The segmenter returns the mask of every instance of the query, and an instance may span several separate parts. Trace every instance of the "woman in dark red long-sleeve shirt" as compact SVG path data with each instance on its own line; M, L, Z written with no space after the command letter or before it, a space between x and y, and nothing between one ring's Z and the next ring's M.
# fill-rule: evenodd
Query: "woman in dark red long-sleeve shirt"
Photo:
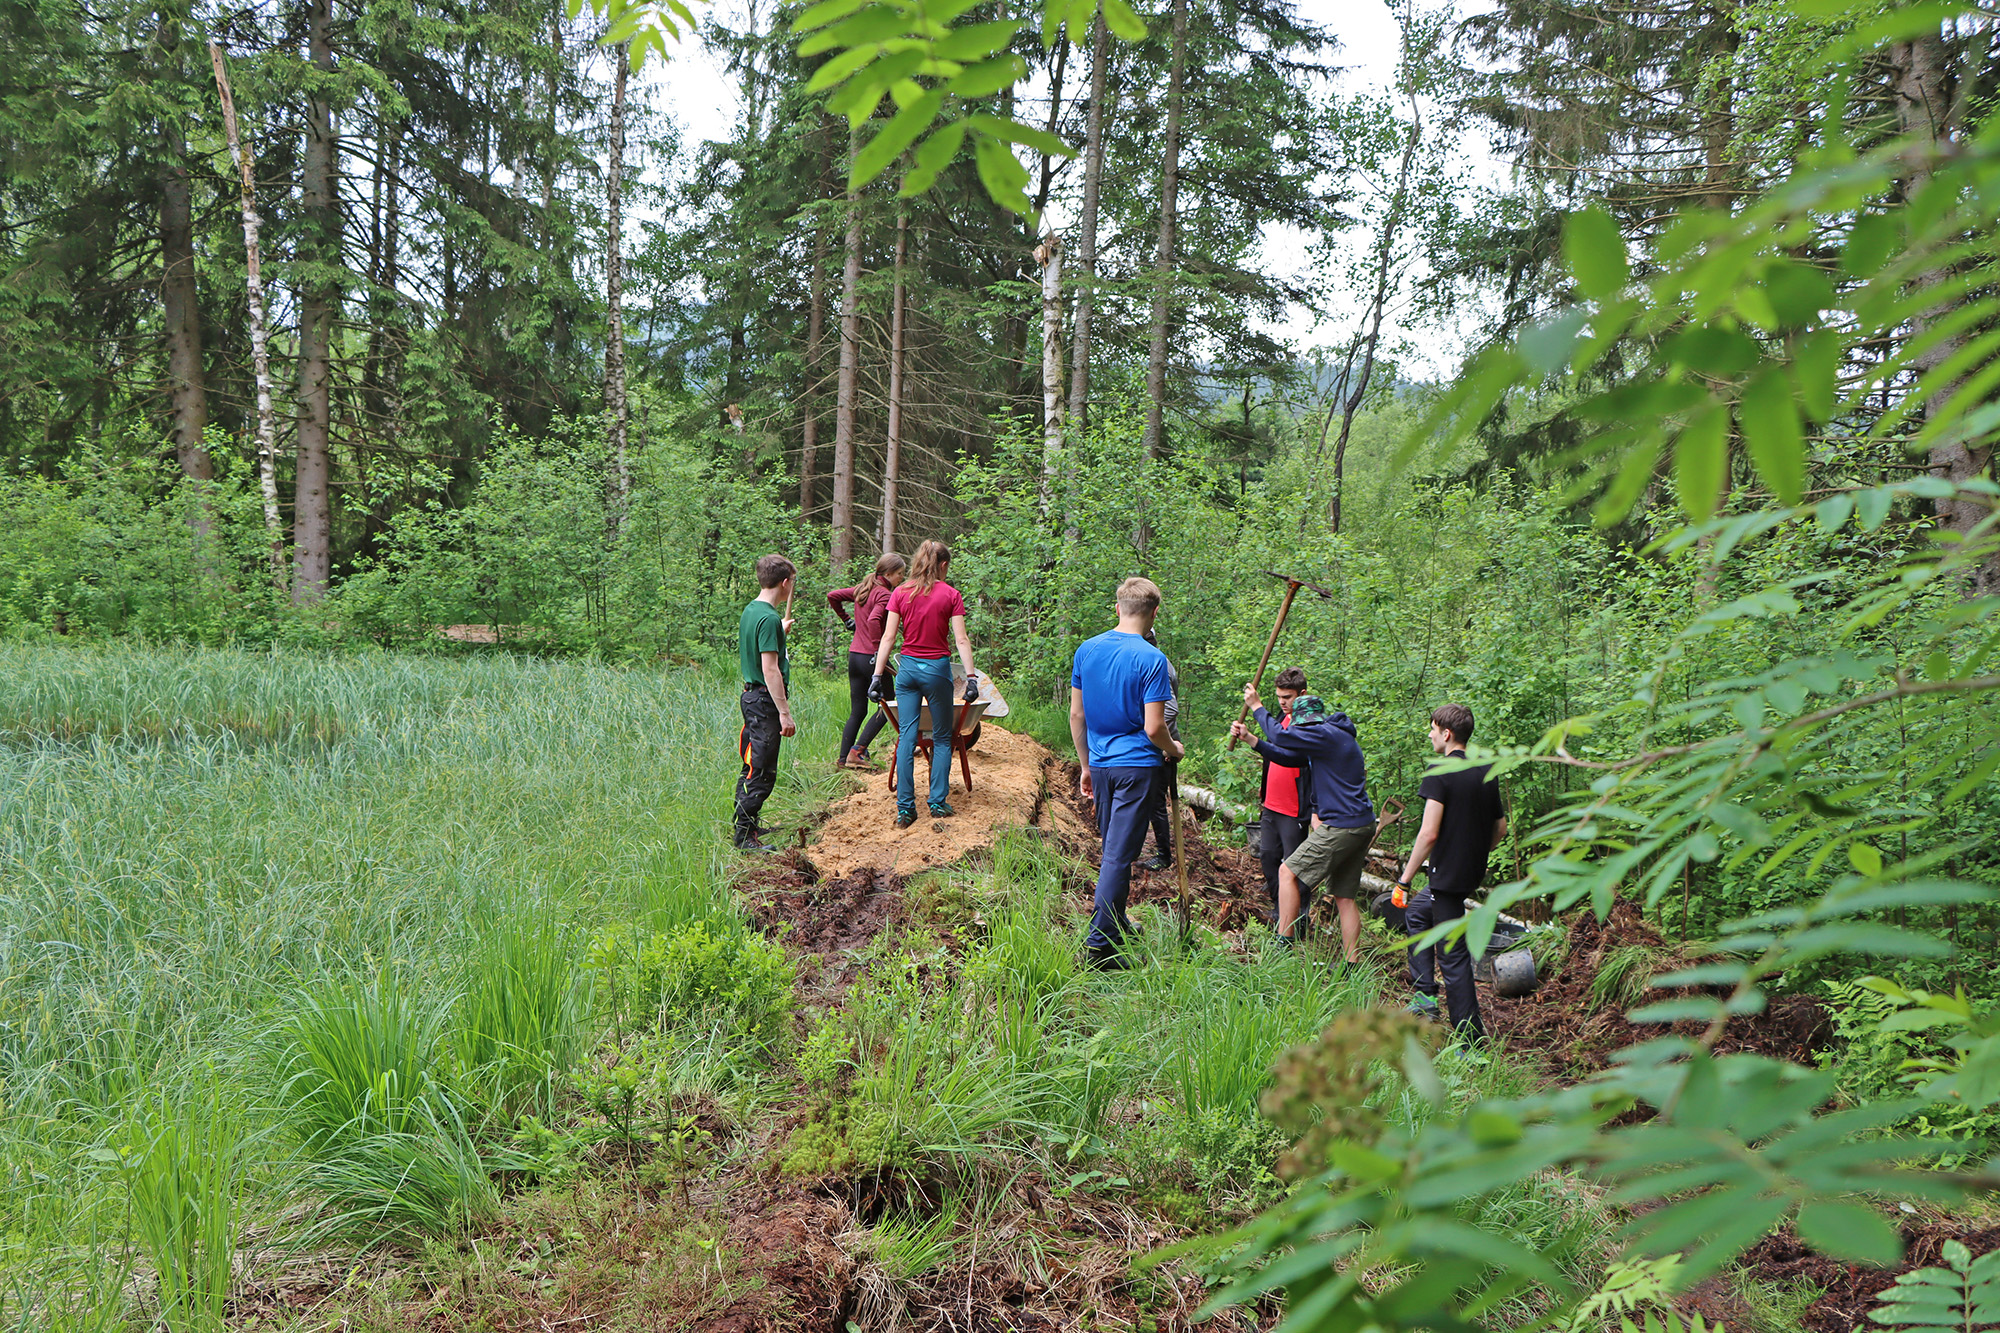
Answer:
M832 590L826 595L830 606L852 632L848 661L851 709L843 734L836 767L876 769L866 750L885 722L881 712L869 717L868 690L892 592L906 577L907 561L894 552L882 554L870 575L855 587Z

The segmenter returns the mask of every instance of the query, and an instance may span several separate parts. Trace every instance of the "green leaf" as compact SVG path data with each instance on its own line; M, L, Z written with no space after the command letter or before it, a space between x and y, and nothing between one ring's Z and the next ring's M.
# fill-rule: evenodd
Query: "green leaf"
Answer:
M793 33L804 33L841 19L857 11L867 0L821 0L817 4L810 6L793 22L792 29Z
M1788 259L1778 259L1769 264L1764 276L1765 289L1781 326L1795 328L1805 327L1818 322L1822 311L1831 306L1834 300L1831 282L1818 270Z
M847 51L834 57L816 71L807 84L807 92L821 91L841 83L876 58L878 51L872 47L862 47Z
M1849 844L1847 848L1847 858L1856 871L1870 878L1878 877L1882 872L1883 860L1880 851L1867 842L1856 841Z
M1602 207L1594 206L1569 216L1564 227L1563 247L1566 260L1580 290L1589 298L1601 301L1616 295L1630 279L1624 240L1614 219Z
M1148 31L1144 22L1125 0L1102 0L1102 7L1107 27L1115 35L1126 42L1137 42L1145 39Z
M1899 213L1878 213L1863 215L1854 225L1842 250L1841 269L1844 275L1854 278L1866 278L1876 274L1896 248L1902 232L1902 219Z
M1805 475L1805 453L1800 421L1789 376L1781 366L1768 367L1746 387L1738 411L1742 434L1757 472L1785 505L1797 504L1803 494Z
M804 39L797 48L798 55L805 57L836 48L849 49L909 35L910 25L908 17L896 10L880 4L872 5L844 21Z
M957 157L967 132L967 127L961 120L945 126L934 133L916 150L912 170L907 173L899 193L903 198L918 195L930 188L938 175Z
M1727 476L1729 456L1729 414L1725 404L1715 403L1703 411L1684 429L1675 443L1674 460L1676 481L1683 509L1697 522L1704 521L1716 511Z
M1842 357L1842 345L1839 335L1829 330L1820 330L1801 341L1794 358L1794 373L1801 399L1811 420L1824 423L1832 418L1838 405L1838 374Z
M1074 150L1059 137L1019 121L985 113L980 113L965 118L975 131L995 139L1028 147L1040 152L1058 156L1074 156ZM1027 178L1023 167L1023 182Z
M1026 63L1017 55L1007 54L976 64L949 80L945 86L952 95L966 99L975 99L992 95L1012 85L1027 75Z
M975 147L977 169L982 183L994 201L1020 215L1027 215L1032 209L1025 192L1028 176L1027 171L1006 143L982 135L977 139Z
M870 182L890 165L920 134L929 129L944 104L945 92L933 89L900 111L864 146L855 155L850 172L850 188L858 188Z
M1796 1226L1800 1239L1819 1252L1849 1262L1887 1268L1901 1259L1903 1247L1899 1235L1875 1210L1862 1204L1849 1202L1818 1202L1805 1205L1797 1215Z
M976 24L954 30L933 44L931 49L933 57L963 62L982 60L1003 50L1022 26L1019 21L1008 20Z
M1729 378L1741 374L1764 359L1763 346L1753 338L1739 330L1704 324L1691 326L1667 341L1664 350L1669 362L1715 378Z
M1888 516L1894 499L1893 491L1885 487L1877 487L1855 493L1854 502L1858 522L1862 532L1872 532L1881 526Z

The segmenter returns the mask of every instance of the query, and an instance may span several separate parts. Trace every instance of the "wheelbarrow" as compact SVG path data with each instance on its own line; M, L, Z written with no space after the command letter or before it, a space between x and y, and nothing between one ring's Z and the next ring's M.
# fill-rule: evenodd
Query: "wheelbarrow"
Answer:
M989 700L982 698L969 703L954 702L954 727L951 739L952 748L957 757L966 792L972 791L972 778L969 756L971 748L979 739L982 720L991 704ZM934 723L928 701L919 706L917 750L927 763L934 747L933 735ZM900 735L900 721L897 703L892 698L880 702L888 726ZM895 767L891 764L889 776L890 791L894 794L896 778ZM913 772L913 783L917 781Z

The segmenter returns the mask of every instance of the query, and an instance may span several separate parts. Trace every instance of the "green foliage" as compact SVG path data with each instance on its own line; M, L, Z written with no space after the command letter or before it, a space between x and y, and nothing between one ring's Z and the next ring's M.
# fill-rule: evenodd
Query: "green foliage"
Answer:
M219 1333L224 1327L242 1218L240 1198L248 1144L239 1126L215 1102L172 1105L156 1097L141 1109L129 1127L129 1138L115 1150L99 1150L100 1155L114 1164L129 1193L133 1236L152 1265L156 1280L159 1319L171 1333Z
M780 946L737 925L733 930L712 922L694 922L643 938L630 931L612 931L599 936L590 947L590 960L624 1019L648 1024L663 1032L709 1031L725 1039L768 1049L781 1036L791 1008L796 966Z
M1953 1239L1942 1246L1943 1267L1927 1267L1899 1275L1894 1286L1877 1294L1878 1304L1868 1316L1875 1323L1927 1333L1971 1333L2000 1326L2000 1250L1974 1258L1964 1244Z
M550 1115L558 1082L583 1053L591 1004L588 982L577 962L577 940L567 931L544 924L536 926L502 926L485 937L466 962L465 981L448 1036L461 1085L505 1122L525 1113Z
M803 566L812 560L769 483L746 478L711 458L705 446L675 434L655 438L631 461L632 491L620 497L599 420L580 417L557 422L542 436L504 435L488 452L478 486L464 503L449 507L439 499L400 509L366 569L344 582L331 605L356 631L379 641L406 646L436 645L439 625L488 623L538 649L703 661L733 652L734 630L742 605L755 595L754 560L773 549L787 551ZM807 642L824 617L812 598L800 598L795 642Z
M268 641L281 623L268 572L268 545L257 495L234 470L203 484L184 478L155 461L123 463L85 455L72 460L60 479L0 473L0 635L30 632L99 636L122 634L209 644Z
M1637 1003L1661 969L1659 952L1649 945L1623 945L1607 950L1590 982L1589 996L1592 1007L1624 1009Z

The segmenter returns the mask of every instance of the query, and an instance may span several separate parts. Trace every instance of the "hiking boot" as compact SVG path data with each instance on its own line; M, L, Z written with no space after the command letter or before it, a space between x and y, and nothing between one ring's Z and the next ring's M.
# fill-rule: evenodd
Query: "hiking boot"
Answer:
M916 815L914 809L899 809L895 819L895 827L903 829L910 827L916 822Z
M1128 970L1133 965L1115 946L1098 945L1087 947L1086 966L1094 970L1110 972Z
M881 771L880 766L873 761L864 749L857 747L850 750L838 766L861 771L872 772Z
M1419 992L1412 1000L1405 1011L1412 1015L1435 1020L1441 1017L1440 1007L1436 997Z
M774 854L777 850L753 837L735 839L734 845L735 849L746 853L761 854Z
M935 818L948 818L955 816L955 809L947 802L929 802L928 807L929 813Z

